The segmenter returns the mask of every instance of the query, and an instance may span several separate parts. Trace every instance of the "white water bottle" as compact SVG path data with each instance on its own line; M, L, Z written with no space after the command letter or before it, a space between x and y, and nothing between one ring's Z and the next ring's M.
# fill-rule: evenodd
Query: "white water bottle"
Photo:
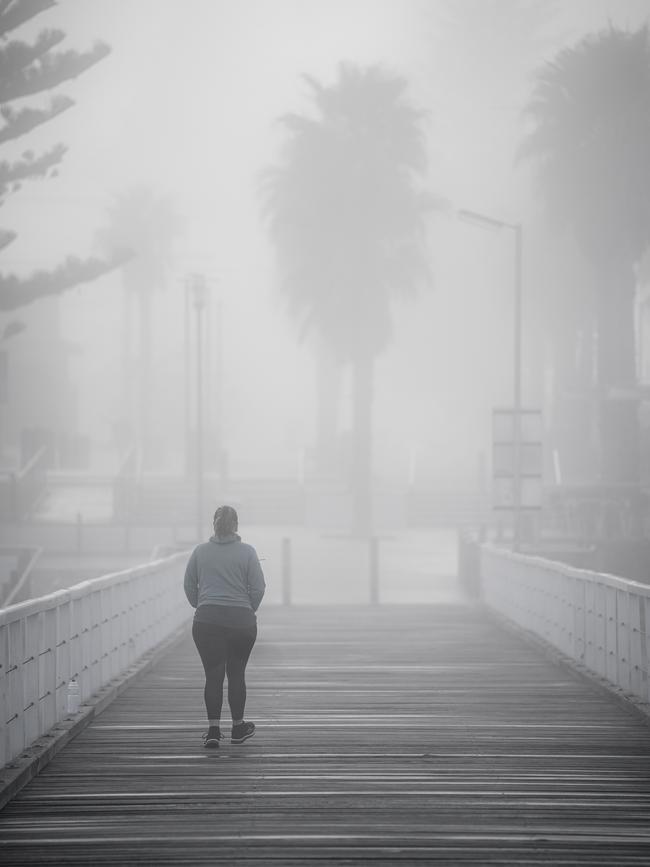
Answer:
M67 693L67 714L76 714L79 709L81 698L80 686L78 682L74 677L68 682Z

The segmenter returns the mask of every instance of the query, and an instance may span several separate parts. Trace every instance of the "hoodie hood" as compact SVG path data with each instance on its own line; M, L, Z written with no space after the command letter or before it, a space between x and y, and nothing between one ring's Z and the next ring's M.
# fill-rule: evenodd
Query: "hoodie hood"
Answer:
M241 537L236 533L231 533L225 536L220 536L214 535L210 537L210 541L219 544L225 544L233 542L241 542Z

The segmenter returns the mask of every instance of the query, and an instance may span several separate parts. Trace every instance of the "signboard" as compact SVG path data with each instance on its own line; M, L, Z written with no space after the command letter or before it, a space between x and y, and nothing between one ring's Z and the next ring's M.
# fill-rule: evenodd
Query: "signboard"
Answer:
M516 495L517 473L516 461L517 453L515 441L515 411L510 408L493 409L492 427L493 435L492 460L493 494L493 509L511 510L516 507L517 499ZM519 465L519 509L540 509L542 505L543 454L542 440L543 436L543 421L541 411L534 409L520 409Z

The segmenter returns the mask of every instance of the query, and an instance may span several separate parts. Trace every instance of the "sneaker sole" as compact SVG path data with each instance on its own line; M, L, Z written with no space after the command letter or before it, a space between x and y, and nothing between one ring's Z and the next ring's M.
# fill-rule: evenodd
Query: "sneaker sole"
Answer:
M219 740L215 739L210 739L204 743L204 747L207 748L218 748L219 746Z
M232 739L231 737L231 744L240 744L251 738L256 734L255 730L250 733L242 737L237 739Z

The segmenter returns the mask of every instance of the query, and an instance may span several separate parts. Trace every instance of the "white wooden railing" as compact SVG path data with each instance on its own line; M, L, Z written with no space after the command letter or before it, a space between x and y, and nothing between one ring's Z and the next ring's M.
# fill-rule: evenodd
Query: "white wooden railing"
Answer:
M69 681L73 678L79 682L82 703L115 678L126 671L146 653L177 631L192 613L183 594L183 576L186 554L181 553L138 567L84 582L69 589L0 610L0 768L67 716L67 694Z
M501 613L525 629L537 634L563 653L618 688L646 702L650 701L648 673L649 665L650 586L610 575L578 569L553 561L513 553L490 546L481 546L480 567L482 595L487 605Z

